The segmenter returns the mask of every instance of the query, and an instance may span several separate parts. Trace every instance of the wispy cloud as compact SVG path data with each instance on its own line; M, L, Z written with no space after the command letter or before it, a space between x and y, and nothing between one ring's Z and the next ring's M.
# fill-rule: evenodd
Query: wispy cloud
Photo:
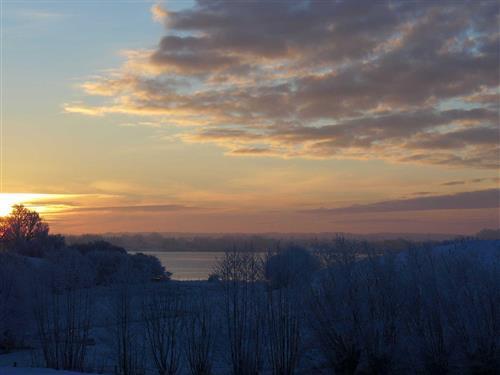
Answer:
M51 21L58 20L69 17L69 14L48 11L35 9L21 9L13 13L14 16L20 19L34 21Z
M451 186L462 185L466 183L466 181L460 180L458 181L452 181L446 182L441 185L445 186Z
M495 208L500 207L500 189L483 190L444 195L406 199L384 201L371 204L364 204L335 208L321 208L301 211L304 213L327 214L332 214L371 213L401 211L417 211L440 210L473 209Z
M486 182L491 182L496 183L500 182L500 178L498 177L487 177L485 178L479 178L464 180L459 180L449 181L441 184L441 185L446 186L452 186L468 184L474 184Z
M82 207L77 209L78 212L85 211L102 212L102 211L118 213L152 213L156 212L163 213L161 212L195 211L204 210L203 208L190 206L186 206L174 204L149 204L147 205L140 205L118 206L106 206Z

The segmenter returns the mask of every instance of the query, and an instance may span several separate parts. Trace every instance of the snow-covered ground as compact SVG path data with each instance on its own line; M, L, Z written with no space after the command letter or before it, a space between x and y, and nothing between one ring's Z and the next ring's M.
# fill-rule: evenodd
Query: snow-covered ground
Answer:
M60 371L51 369L39 368L4 367L0 367L0 375L82 375L82 373L65 371Z
M498 350L500 342L489 327L497 327L498 316L482 306L493 306L492 311L498 311L498 290L495 286L500 278L500 240L467 240L444 243L439 246L415 249L374 259L363 257L357 260L355 265L340 264L331 270L318 272L318 288L324 288L321 295L333 297L318 300L298 295L302 299L301 348L298 370L301 374L318 373L320 366L331 366L324 361L318 333L314 329L310 315L314 310L343 319L325 320L324 328L336 333L341 332L349 324L353 326L356 322L348 320L347 307L362 316L363 325L357 326L353 342L360 351L368 352L379 330L387 326L396 328L399 341L379 344L393 356L395 373L411 373L425 370L427 357L439 362L443 358L455 369L468 370L467 355L475 355L476 346L492 336L491 344ZM182 312L188 319L198 307L195 302L205 300L212 319L210 328L214 335L212 345L214 374L225 374L230 372L230 351L226 329L223 283L200 281L169 281L130 289L130 309L135 317L130 321L133 333L141 336L145 328L141 311L146 297L169 290L182 297ZM93 287L92 292L95 311L90 336L93 342L88 348L88 361L93 371L100 373L113 371L116 362L113 340L115 329L113 310L123 286ZM26 345L36 348L0 355L0 375L74 375L79 373L29 367L44 365L34 332L27 336ZM188 330L184 329L176 335L182 347L180 375L189 373L184 353ZM430 350L433 336L440 334L445 347L443 352ZM157 373L153 361L145 356L144 368L147 375ZM264 374L269 373L271 369L267 352L262 357ZM315 303L313 311L307 303ZM438 324L429 318L438 317ZM191 320L187 319L184 323L188 327ZM457 338L464 337L463 342L457 342ZM345 282L348 275L350 283Z

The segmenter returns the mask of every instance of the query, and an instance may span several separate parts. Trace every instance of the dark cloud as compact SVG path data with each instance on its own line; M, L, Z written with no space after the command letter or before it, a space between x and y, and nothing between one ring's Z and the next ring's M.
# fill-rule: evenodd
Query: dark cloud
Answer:
M437 133L421 135L418 139L408 144L409 147L423 149L452 149L450 148L460 149L465 147L470 144L488 146L494 146L500 143L499 134L500 136L500 129L497 127L475 127L453 132Z
M273 153L272 149L266 148L238 148L240 149L235 149L231 151L232 154L239 155L256 155L263 154L268 155Z
M478 178L467 180L459 180L446 182L441 184L441 185L445 186L449 186L462 185L470 183L475 184L475 183L490 182L499 183L500 179L499 177L486 177L484 178Z
M490 177L486 178L478 178L470 180L471 183L476 183L485 182L485 181L497 183L500 182L500 177Z
M394 161L480 168L499 168L498 96L499 34L497 24L500 6L494 1L445 1L441 2L375 1L258 1L230 2L219 0L198 0L192 9L165 12L166 34L153 52L131 56L121 77L111 76L84 85L89 94L113 96L112 100L99 108L68 107L69 111L92 114L123 113L176 117L174 123L202 126L185 134L184 139L196 142L212 142L229 149L229 154L297 157L379 159Z
M450 181L445 183L441 184L444 186L451 186L462 185L466 183L466 181Z
M430 192L425 191L423 192L415 192L410 195L417 196L423 196L435 194L436 193Z
M369 146L376 142L384 141L393 138L399 139L419 135L428 138L430 133L426 131L440 126L453 124L466 121L476 123L496 121L497 113L484 109L475 109L473 110L454 110L444 111L422 110L413 112L395 113L378 116L363 117L338 123L333 125L314 127L297 127L275 131L276 135L281 135L289 139L310 140L333 139L340 145L349 146L349 141L355 144L359 142L365 146ZM498 129L491 127L475 128L455 133L435 133L436 137L446 138L446 134L453 134L457 140L467 140L467 136L482 142L495 141L498 136Z
M386 201L362 205L356 205L338 208L323 208L300 211L304 213L327 214L335 214L344 213L348 214L355 213L385 212L402 211L416 211L439 210L464 209L483 209L500 207L500 189L489 189L485 190L467 192L445 195Z

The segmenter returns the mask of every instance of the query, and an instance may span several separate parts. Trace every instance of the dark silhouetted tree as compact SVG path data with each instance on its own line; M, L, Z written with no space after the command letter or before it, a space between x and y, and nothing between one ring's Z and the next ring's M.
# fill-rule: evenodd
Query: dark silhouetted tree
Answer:
M9 250L18 252L26 255L39 256L41 251L42 243L48 239L49 228L47 223L43 221L39 214L36 211L30 210L22 205L15 205L10 215L0 218L0 240L2 248Z

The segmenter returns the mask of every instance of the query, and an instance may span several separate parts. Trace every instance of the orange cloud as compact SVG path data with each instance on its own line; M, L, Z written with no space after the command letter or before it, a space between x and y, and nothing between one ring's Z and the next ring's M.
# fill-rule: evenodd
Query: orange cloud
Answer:
M160 4L154 4L151 8L151 13L154 21L159 22L161 23L165 21L168 16L168 11Z

